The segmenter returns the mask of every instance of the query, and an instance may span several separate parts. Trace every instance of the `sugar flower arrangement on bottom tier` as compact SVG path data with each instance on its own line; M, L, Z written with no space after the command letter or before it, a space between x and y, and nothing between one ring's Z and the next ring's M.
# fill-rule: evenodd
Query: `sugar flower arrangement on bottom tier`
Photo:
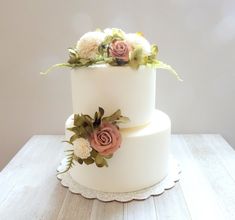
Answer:
M70 140L64 141L72 145L72 149L67 151L67 168L62 172L66 172L74 165L74 161L76 161L80 164L84 164L89 165L95 163L97 167L109 166L106 159L110 159L113 155L113 153L119 149L121 145L122 139L121 134L119 130L118 124L128 122L129 120L128 118L121 115L121 111L119 109L111 115L104 117L104 109L99 106L99 110L95 114L93 118L91 116L82 114L74 114L74 120L73 127L67 129L74 134L70 137Z
M94 64L102 64L106 63L112 66L130 66L131 68L138 69L140 65L148 66L154 68L160 68L169 70L180 80L180 78L174 69L170 66L157 59L158 49L157 44L150 45L150 43L144 38L143 34L139 32L135 33L126 33L120 29L112 28L113 29L97 30L92 32L88 32L83 35L78 41L76 45L72 48L68 48L69 54L69 60L65 63L56 64L51 67L45 72L41 74L46 74L56 67L69 67L74 68L86 66L87 67Z

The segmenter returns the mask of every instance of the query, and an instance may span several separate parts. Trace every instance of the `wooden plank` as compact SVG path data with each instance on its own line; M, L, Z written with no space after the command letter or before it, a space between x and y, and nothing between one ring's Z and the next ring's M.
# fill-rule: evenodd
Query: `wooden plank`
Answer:
M235 151L224 139L221 135L202 135L202 137L209 147L213 149L217 156L220 160L223 165L227 170L229 174L234 180L235 182Z
M123 214L124 207L123 203L112 201L114 202L102 202L98 200L94 200L94 201L91 214L91 220L122 220L124 212Z
M235 170L235 166L231 167L227 166L230 172L226 168L224 165L232 165L235 161L235 151L223 143L219 142L219 139L222 137L210 135L197 135L199 136L191 135L185 135L184 138L187 144L193 155L194 159L197 163L209 182L210 182L211 186L215 192L220 205L225 210L227 215L227 219L235 219L235 182L230 174L233 174ZM222 158L219 152L223 152L224 154ZM213 140L211 139L218 140L213 142L207 140ZM215 148L215 143L218 145ZM217 144L220 143L220 145ZM227 159L228 163L226 161Z
M168 220L187 220L191 219L190 213L189 212L183 195L182 190L179 183L176 183L175 187L169 190L166 190L162 195L154 197L155 205L159 219Z
M62 157L62 146L60 140L62 136L34 136L13 159L1 173L0 184L0 219L17 219L21 220L42 219L56 219L65 196L67 192L67 189L61 186L60 182L56 179L56 169Z
M22 160L23 158L26 162L27 160L27 155L30 150L31 145L34 145L36 140L35 138L31 138L27 143L15 156L1 172L0 179L0 186L1 184L0 191L0 196L1 194L0 201L0 205L6 199L8 195L15 186L17 184L16 181L16 176L18 176L18 173L20 169L20 167L22 167L24 162Z
M60 220L83 220L90 219L93 202L93 200L86 199L79 195L75 194L69 192L66 197L59 213L57 218L55 219Z
M142 201L133 201L126 203L124 203L124 220L151 220L158 219L157 214L155 208L153 197L151 197L147 199Z
M182 189L184 196L186 202L191 216L193 220L205 220L209 219L218 220L228 219L226 211L221 207L217 199L217 196L206 176L204 174L200 169L193 156L187 144L184 139L184 136L180 135L172 135L172 151L175 156L180 162L181 168L182 168L182 172L180 181L180 185Z

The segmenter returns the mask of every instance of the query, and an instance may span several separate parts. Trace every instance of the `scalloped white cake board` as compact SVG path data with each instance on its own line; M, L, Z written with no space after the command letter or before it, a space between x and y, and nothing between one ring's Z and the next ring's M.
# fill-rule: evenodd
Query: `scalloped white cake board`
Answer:
M171 156L169 163L170 163L168 175L160 182L152 186L136 191L131 192L119 193L103 192L91 189L81 185L73 180L69 173L69 172L58 174L57 177L60 181L61 179L61 184L69 189L72 193L79 194L86 198L91 199L98 199L105 202L112 201L127 202L133 200L143 200L148 198L151 196L156 196L161 194L166 190L170 189L174 187L176 182L179 181L180 175L181 169L180 171L179 163L172 157ZM66 159L62 160L61 164L57 169L58 173L65 169L65 165Z

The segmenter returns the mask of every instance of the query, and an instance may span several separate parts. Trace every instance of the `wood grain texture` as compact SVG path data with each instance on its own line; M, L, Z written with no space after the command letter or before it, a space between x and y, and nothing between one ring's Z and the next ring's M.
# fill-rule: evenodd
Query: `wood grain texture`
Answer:
M179 182L177 182L175 187L169 190L167 190L160 196L155 196L154 198L157 215L159 219L178 220L186 220L191 219L189 211L185 202L184 196Z
M220 208L219 201L216 199L217 197L210 184L206 176L204 175L203 170L201 170L194 158L193 153L190 149L183 136L172 137L172 151L175 156L180 162L182 169L182 173L180 181L180 184L192 219L200 220L205 219L214 219L212 220L219 219L217 220L224 219L225 212Z
M61 207L61 209L57 218L54 219L63 220L71 220L86 219L90 219L92 206L93 206L93 200L90 200L86 199L79 195L73 194L69 192L68 192Z
M102 202L98 200L92 200L86 199L79 195L73 194L60 184L56 177L56 169L60 161L63 157L63 145L61 142L64 136L33 136L23 148L18 153L0 174L0 220L32 220L36 219L45 220L91 220L139 220L146 219L150 220L154 219L159 220L186 220L190 219L197 220L212 219L231 220L235 219L235 152L220 135L195 135L172 135L172 154L179 160L182 171L181 178L174 188L168 190L160 196L151 197L143 201L134 201L126 203L114 202Z
M153 197L151 197L147 199L142 201L132 201L124 204L124 220L134 220L138 219L139 220L154 219L158 219L157 216L156 210L155 209Z
M115 201L111 202L103 202L96 200L94 200L93 207L92 206L91 220L122 220L123 218L123 204Z
M212 142L208 141L208 136L203 135L196 137L192 135L188 135L183 137L193 155L194 159L197 163L200 169L207 178L210 185L216 196L219 205L221 210L223 211L223 215L225 219L235 219L235 212L234 214L235 206L235 182L232 176L235 167L230 158L235 157L235 151L227 145L226 150L220 150L221 146L225 146L225 142L221 145L217 144L217 145L213 142L213 138L211 138ZM219 137L213 137L219 142ZM220 156L222 152L224 152L223 158ZM224 153L229 152L229 155ZM230 165L233 167L228 166Z

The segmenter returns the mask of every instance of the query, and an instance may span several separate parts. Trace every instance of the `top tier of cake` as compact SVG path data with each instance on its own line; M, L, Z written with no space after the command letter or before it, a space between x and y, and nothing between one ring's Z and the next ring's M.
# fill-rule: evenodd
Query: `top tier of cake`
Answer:
M80 113L92 115L96 112L98 107L104 108L107 115L111 114L118 109L121 109L123 115L129 117L130 121L120 127L133 127L145 125L150 122L155 108L155 92L156 70L157 69L145 66L141 66L137 69L133 69L128 66L111 66L107 64L101 65L93 65L88 67L76 68L72 70L71 75L72 91L73 113Z

